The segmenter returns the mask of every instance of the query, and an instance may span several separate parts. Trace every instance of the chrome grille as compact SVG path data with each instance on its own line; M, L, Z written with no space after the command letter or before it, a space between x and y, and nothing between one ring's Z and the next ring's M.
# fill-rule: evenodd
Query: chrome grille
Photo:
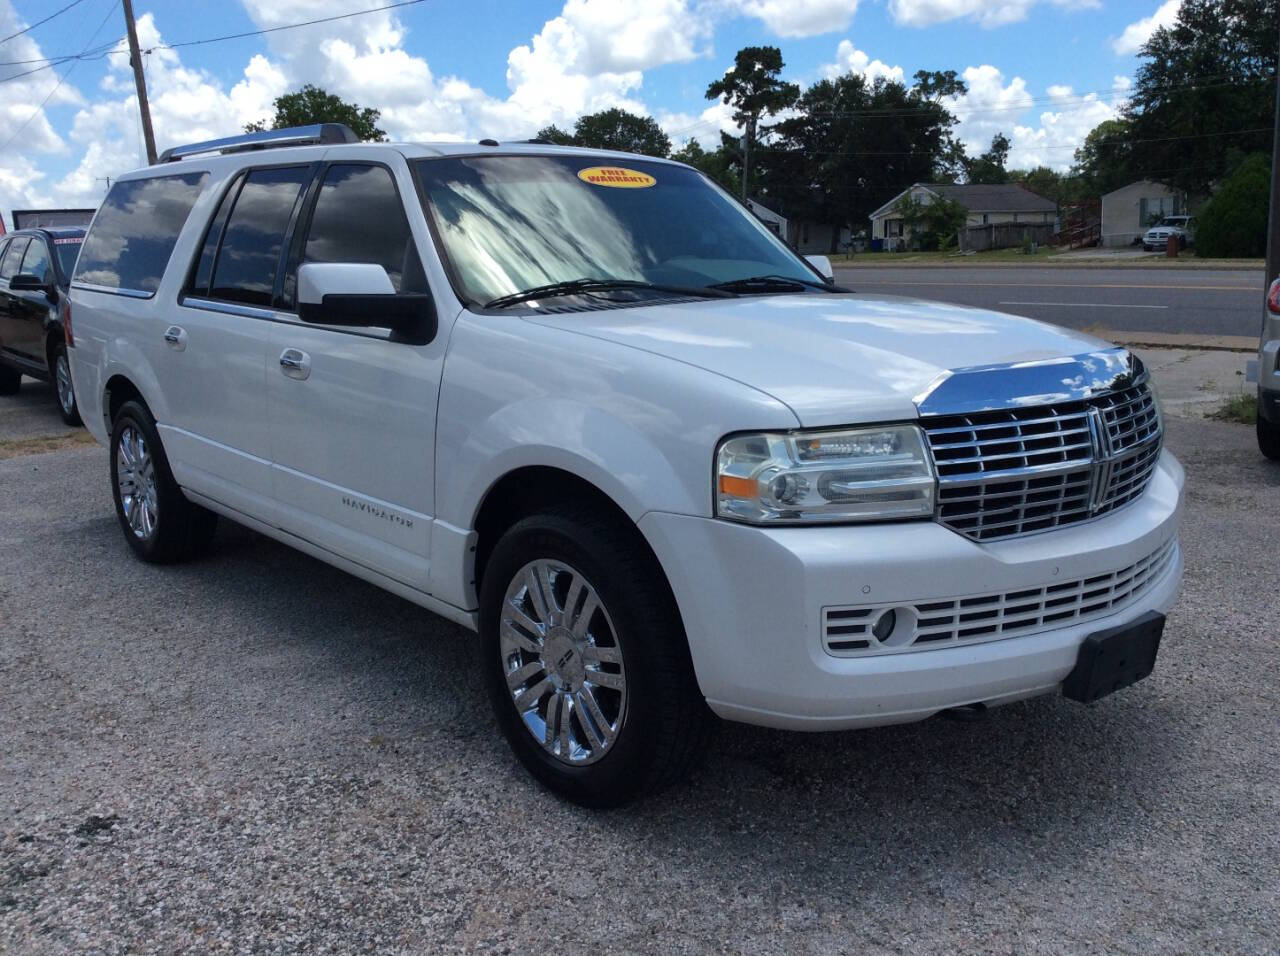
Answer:
M1161 428L1155 402L1146 381L1094 398L1066 403L946 416L930 416L922 419L939 476L937 520L974 540L987 540L1044 531L1093 518L1125 505L1143 493L1160 452Z
M899 605L828 607L823 610L823 636L826 652L836 656L859 656L905 652L983 642L1018 636L1095 619L1131 605L1170 567L1176 556L1176 537L1135 563L1115 571L1086 578L1003 592ZM903 618L882 643L871 631L876 619L892 607Z

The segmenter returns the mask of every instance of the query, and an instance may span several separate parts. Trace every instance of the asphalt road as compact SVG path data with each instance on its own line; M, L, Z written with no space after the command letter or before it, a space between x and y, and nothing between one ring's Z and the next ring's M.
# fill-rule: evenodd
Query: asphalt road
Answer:
M1054 267L863 266L837 270L837 283L857 291L921 297L1015 313L1078 329L1258 336L1261 326L1264 291L1263 272L1197 269Z
M154 568L133 560L111 511L105 449L87 445L0 461L0 944L0 952L351 951L959 952L1275 952L1280 946L1280 739L1276 723L1280 622L1272 543L1280 538L1280 468L1263 462L1243 426L1173 419L1168 440L1189 468L1185 585L1151 679L1088 708L1052 696L1002 708L971 724L945 721L813 737L723 724L692 781L624 812L591 813L560 802L533 784L495 733L465 631L342 573L227 523L210 557L181 567ZM17 436L60 433L49 390L28 384L0 424L0 448Z

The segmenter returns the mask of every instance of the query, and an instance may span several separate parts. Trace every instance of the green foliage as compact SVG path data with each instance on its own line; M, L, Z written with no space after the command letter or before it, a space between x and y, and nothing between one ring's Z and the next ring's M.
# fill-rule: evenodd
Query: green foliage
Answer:
M270 121L264 120L244 126L245 132L257 132L269 129L279 129L323 123L339 123L350 127L361 141L386 141L386 133L376 126L381 114L379 110L345 102L321 88L308 84L297 90L274 99L275 115Z
M940 197L931 201L924 201L909 193L894 203L894 212L902 218L905 232L909 235L912 248L921 251L942 250L950 247L956 240L957 231L965 227L967 220L967 209L961 203Z
M1080 148L1075 151L1073 174L1078 177L1086 195L1098 197L1144 177L1136 172L1133 159L1132 124L1130 120L1122 118L1105 120L1089 132Z
M652 117L637 115L616 107L579 117L571 134L553 125L544 128L536 134L536 138L554 144L637 153L664 158L670 154L671 141Z
M1143 60L1125 116L1130 124L1132 169L1135 175L1157 180L1193 195L1205 195L1224 173L1227 150L1269 153L1275 109L1277 50L1276 24L1280 21L1280 0L1184 0L1172 27L1157 29L1142 49Z
M1270 157L1258 152L1246 158L1223 182L1212 198L1196 215L1195 246L1197 255L1204 257L1260 257L1265 256L1270 182Z
M967 178L969 183L978 184L1006 184L1009 180L1009 174L1005 168L1010 148L1010 141L1001 133L997 133L993 138L990 150L967 162Z
M955 120L942 103L930 98L927 91L939 88L937 79L913 88L881 77L871 82L861 75L851 73L811 85L796 103L797 115L776 125L777 140L761 159L765 194L778 197L768 203L788 217L851 226L855 232L865 228L870 213L915 182L926 182L945 177L958 147L951 134Z
M734 65L721 77L708 85L705 95L707 99L721 99L725 104L734 107L734 119L745 131L745 145L741 160L743 191L745 196L750 177L751 151L757 140L759 123L763 117L771 116L793 105L799 95L799 85L783 81L780 74L785 65L778 47L744 47L736 53Z

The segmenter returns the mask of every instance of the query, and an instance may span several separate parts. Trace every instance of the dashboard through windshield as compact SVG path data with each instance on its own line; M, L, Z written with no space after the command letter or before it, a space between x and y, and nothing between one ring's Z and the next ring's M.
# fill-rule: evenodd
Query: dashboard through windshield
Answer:
M543 286L586 279L615 279L675 287L701 288L758 276L770 276L814 284L816 274L752 214L698 173L687 167L628 158L624 162L592 156L496 155L421 160L416 164L432 221L460 291L469 302L481 304Z

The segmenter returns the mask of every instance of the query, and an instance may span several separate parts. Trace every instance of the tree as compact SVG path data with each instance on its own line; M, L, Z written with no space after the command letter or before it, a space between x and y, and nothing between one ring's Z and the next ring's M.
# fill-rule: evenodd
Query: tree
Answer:
M268 125L267 119L244 126L246 132L256 132L268 129L279 129L325 123L339 123L350 127L361 141L386 141L386 133L376 126L381 114L379 110L345 102L324 90L308 83L297 91L280 96L274 100L275 114Z
M1131 123L1127 118L1104 120L1087 135L1082 145L1075 151L1073 172L1081 181L1082 192L1095 197L1108 193L1142 177L1136 173L1134 167Z
M1197 214L1195 241L1197 255L1209 257L1263 257L1266 252L1270 179L1270 158L1263 153L1255 153L1243 159L1235 169L1227 175L1210 201Z
M734 65L719 79L707 85L706 99L721 99L725 104L734 107L734 119L745 131L742 168L742 196L746 197L750 174L750 151L757 137L758 126L762 117L774 115L794 104L800 92L797 84L781 81L780 74L785 65L778 47L767 46L763 47L746 47L738 51Z
M949 97L961 96L967 93L967 86L954 70L942 71L933 71L919 70L914 75L915 87L924 98L937 102L944 98Z
M921 86L910 88L881 76L870 82L861 74L851 73L811 85L796 103L797 115L776 124L777 144L766 152L768 166L764 178L764 196L780 198L768 203L790 217L851 226L855 231L865 228L870 213L915 182L932 182L945 172L956 148L952 133L955 119L941 103L929 98Z
M908 192L895 203L893 209L903 220L904 229L910 236L913 247L920 250L947 249L956 239L958 231L967 225L967 208L961 203L940 197L927 203Z
M1136 176L1154 179L1193 195L1205 195L1226 171L1227 150L1270 154L1275 105L1279 0L1183 0L1174 25L1156 30L1143 48L1134 90L1124 115L1130 121L1133 171Z
M1003 184L1009 182L1009 175L1006 169L1006 164L1011 142L1001 133L997 133L993 138L990 149L967 164L967 178L969 183L978 184Z
M536 134L536 139L555 144L638 153L664 158L669 155L671 147L669 138L651 117L637 115L617 108L578 117L572 135L554 125L546 126Z

